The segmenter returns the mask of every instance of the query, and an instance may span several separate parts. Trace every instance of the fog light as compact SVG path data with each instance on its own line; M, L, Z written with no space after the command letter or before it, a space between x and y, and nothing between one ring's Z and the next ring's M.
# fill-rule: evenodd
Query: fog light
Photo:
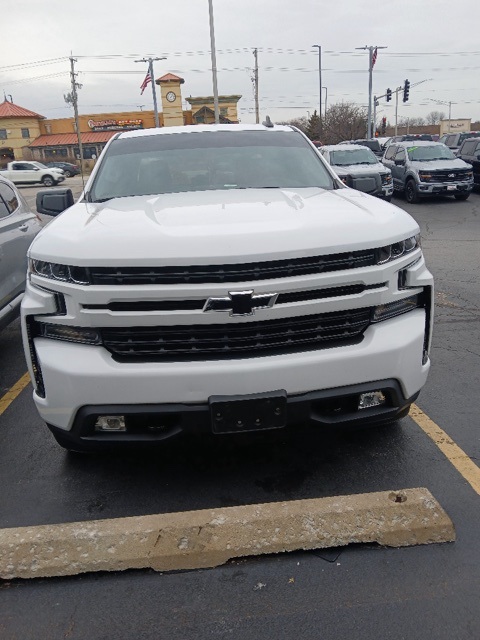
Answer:
M365 393L359 395L358 409L365 409L373 407L380 406L386 403L386 398L382 391L374 391Z
M96 421L95 426L95 431L121 432L125 432L126 430L125 416L99 416Z

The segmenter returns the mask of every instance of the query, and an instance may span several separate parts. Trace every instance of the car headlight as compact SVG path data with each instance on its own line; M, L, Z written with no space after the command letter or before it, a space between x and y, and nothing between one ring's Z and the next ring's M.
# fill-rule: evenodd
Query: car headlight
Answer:
M381 174L382 185L383 184L389 184L392 182L392 178L391 174Z
M385 264L402 256L410 253L421 246L421 238L419 233L406 239L377 249L376 256L376 260L377 264Z
M418 173L420 181L428 182L429 181L435 177L429 172L423 171L419 171Z
M90 284L89 280L88 273L86 268L53 263L29 258L29 273L53 280L76 284Z

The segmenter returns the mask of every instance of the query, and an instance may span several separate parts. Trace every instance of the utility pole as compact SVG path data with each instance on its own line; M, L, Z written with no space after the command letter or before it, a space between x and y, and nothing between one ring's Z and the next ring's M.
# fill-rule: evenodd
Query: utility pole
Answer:
M376 61L377 53L378 49L384 49L388 47L384 46L367 46L362 47L357 47L356 50L368 50L369 54L369 78L368 101L368 111L367 134L367 138L373 138L372 129L372 96L373 74L373 67Z
M452 132L451 131L451 108L452 104L457 104L449 100L449 102L436 100L432 99L428 99L431 101L437 104L441 104L447 106L448 104L449 108L448 128L448 133Z
M71 92L71 101L73 106L74 112L75 127L76 131L79 148L80 164L82 179L83 180L84 173L83 156L83 149L79 122L78 109L78 101L77 88L82 88L76 81L75 64L76 60L71 55L70 59L71 71L70 70L72 91Z
M256 47L253 52L255 60L254 77L254 89L255 109L256 119L255 121L258 125L260 121L259 116L259 103L258 80L258 50Z
M156 94L155 81L153 67L153 62L156 61L165 60L165 57L158 57L154 58L150 57L148 58L144 58L139 60L135 60L135 62L148 62L148 72L151 79L152 93L154 109L154 113L155 127L159 129L159 121L157 101Z
M318 56L319 78L319 141L322 137L322 128L323 130L322 123L322 62L321 57L322 47L319 45L313 45L311 46L318 49Z
M210 39L211 41L211 52L212 74L213 87L214 99L214 103L215 123L219 124L220 120L219 115L219 107L218 94L217 77L216 56L215 41L214 28L214 24L213 7L212 0L208 0L209 6Z

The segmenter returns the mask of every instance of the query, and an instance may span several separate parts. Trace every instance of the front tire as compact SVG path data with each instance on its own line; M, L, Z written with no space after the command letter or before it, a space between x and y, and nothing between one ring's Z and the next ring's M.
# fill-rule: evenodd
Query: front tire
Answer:
M47 187L50 187L54 185L55 183L54 179L50 176L44 176L42 180L43 185Z
M71 176L71 172L68 170L64 170L64 174L66 178L72 177Z
M470 192L465 193L457 194L454 196L456 200L461 201L465 201L469 198L470 194Z
M419 197L416 188L414 180L410 179L406 182L405 191L405 195L407 202L411 204L415 204L419 202Z

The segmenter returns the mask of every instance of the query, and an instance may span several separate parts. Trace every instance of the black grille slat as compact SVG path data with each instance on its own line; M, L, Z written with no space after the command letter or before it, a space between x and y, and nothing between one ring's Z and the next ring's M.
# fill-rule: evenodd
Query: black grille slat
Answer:
M110 268L106 267L93 267L88 269L91 284L98 285L141 285L164 284L182 284L243 282L290 277L349 269L359 268L376 264L375 250L368 250L322 256L253 263L205 266L193 265L186 267L157 267L153 268L133 267Z
M199 359L220 359L224 357L253 357L262 355L286 353L306 349L323 348L360 339L369 322L370 316L370 308L358 310L320 314L298 318L215 325L207 325L154 327L112 328L101 330L104 345L116 359L127 360L185 361Z

